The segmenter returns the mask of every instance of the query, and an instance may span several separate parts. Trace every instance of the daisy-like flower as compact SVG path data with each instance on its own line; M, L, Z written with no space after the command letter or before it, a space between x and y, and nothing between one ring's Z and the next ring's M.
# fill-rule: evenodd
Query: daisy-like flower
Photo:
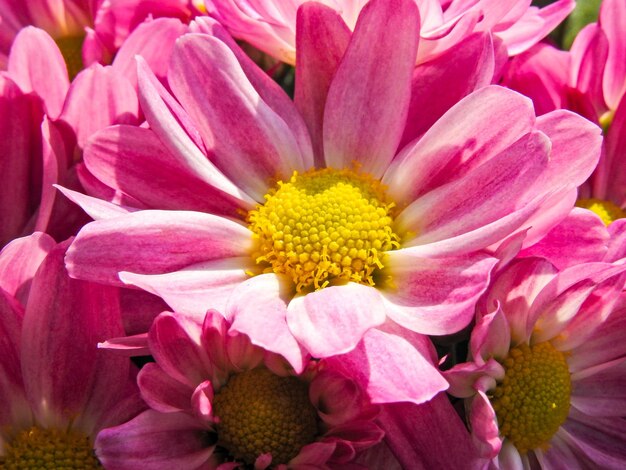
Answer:
M516 260L500 272L479 306L478 320L470 339L470 362L457 365L445 373L451 385L450 393L465 399L468 419L475 442L489 468L612 468L623 468L626 461L626 432L624 390L624 369L626 365L626 347L621 339L626 331L626 307L624 293L624 265L604 263L581 264L560 271L541 257Z
M67 255L67 266L74 277L115 284L129 283L161 296L175 311L202 316L209 306L224 312L235 330L247 334L255 344L287 357L294 341L318 359L353 350L367 331L391 320L415 332L438 335L459 331L471 321L475 302L485 290L496 259L485 250L528 224L552 226L566 215L574 201L560 199L590 174L598 159L600 129L565 110L535 120L530 100L500 87L486 87L462 100L421 137L398 152L397 148L404 128L417 41L418 13L413 1L373 1L363 9L346 51L329 86L323 109L316 108L321 89L310 88L312 95L302 96L299 106L320 123L310 135L291 100L214 24L214 35L190 34L178 40L167 77L177 102L140 63L139 78L142 108L151 129L118 125L100 132L89 144L84 158L88 171L129 203L117 206L65 191L97 220L82 229ZM315 25L321 24L345 39L335 12L315 2L300 8L303 43L299 87L317 79L319 71L312 64L329 50L318 47ZM553 196L561 196L555 212L538 208Z
M101 432L96 443L97 453L105 467L120 469L134 469L139 465L147 469L186 468L235 468L249 466L256 468L344 468L365 450L381 442L384 433L373 421L377 412L358 385L323 362L309 362L304 373L296 375L283 358L253 345L245 335L228 335L229 324L218 312L209 311L202 326L182 315L166 312L157 317L149 333L150 350L156 361L143 367L138 377L138 383L143 397L152 409L141 414L128 423Z
M590 24L580 31L570 51L560 51L546 44L539 45L512 61L507 68L503 81L505 85L521 92L532 98L539 114L561 108L570 109L601 125L606 133L602 159L591 177L580 187L578 206L591 210L598 214L607 225L626 216L626 117L626 44L624 24L626 24L626 4L621 0L604 0L601 5L598 23Z
M420 46L417 55L417 62L421 63L432 59L477 31L493 31L505 44L511 55L524 51L544 37L562 21L574 8L575 2L571 0L560 0L542 9L531 7L526 0L508 0L495 3L482 0L478 1L454 0L450 2L435 0L413 0L419 9L421 19ZM295 65L296 59L296 22L297 10L307 0L206 0L205 6L209 14L218 19L234 37L244 40L270 55L284 62ZM337 11L350 29L354 29L360 12L369 0L322 0L321 3Z
M46 234L36 233L28 237L15 240L0 252L0 399L3 404L0 411L0 467L7 469L42 468L47 469L70 468L100 468L93 450L94 438L103 427L117 425L130 419L145 408L133 379L128 359L97 349L98 341L123 333L120 316L118 289L68 278L63 261L68 242L57 244Z
M31 25L44 30L54 39L68 66L72 78L84 67L95 62L109 63L129 34L149 16L156 17L173 17L187 22L197 11L188 0L168 0L157 2L149 0L113 1L93 0L34 0L26 2L11 0L0 0L0 69L5 69L7 65L7 58L13 42L19 31L23 28Z

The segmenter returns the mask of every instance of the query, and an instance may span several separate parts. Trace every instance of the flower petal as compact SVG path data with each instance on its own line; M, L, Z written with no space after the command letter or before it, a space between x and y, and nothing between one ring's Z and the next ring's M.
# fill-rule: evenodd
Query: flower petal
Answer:
M194 389L174 379L167 374L156 363L148 363L142 367L137 378L137 383L141 391L141 396L152 409L164 413L168 413L180 411L191 411L191 396Z

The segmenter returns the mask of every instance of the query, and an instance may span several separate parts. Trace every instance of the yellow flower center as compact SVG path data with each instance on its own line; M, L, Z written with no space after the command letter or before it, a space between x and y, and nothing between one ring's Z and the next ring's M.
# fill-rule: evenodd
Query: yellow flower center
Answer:
M568 416L570 404L571 382L568 366L563 353L557 350L547 341L531 346L524 344L512 349L503 363L506 372L503 380L497 387L491 400L493 407L496 412L501 435L509 439L522 454L534 448L546 448L549 441Z
M74 431L62 431L55 429L43 429L36 426L21 432L5 445L4 456L0 457L0 468L8 470L40 470L75 469L88 470L102 468L93 451L92 443L87 435Z
M294 377L279 377L263 367L240 373L231 377L228 382L215 396L213 402L213 410L217 420L218 445L222 446L236 459L252 465L260 454L272 453L272 466L286 463L297 455L302 447L313 442L318 434L316 409L311 404L308 394L308 385Z
M83 33L82 35L70 36L65 36L57 38L55 41L63 56L67 67L70 80L72 80L84 67L82 56L82 48L85 37Z
M383 184L368 175L357 173L350 170L327 169L310 170L302 174L295 172L287 182L280 181L265 197L265 204L259 205L248 214L249 227L258 243L258 249L252 254L255 262L267 267L265 271L288 275L293 280L297 292L307 289L320 289L335 281L350 281L374 286L376 272L383 268L385 259L384 252L398 248L400 239L392 228L394 203L387 200Z
M597 214L607 226L614 221L621 218L626 218L626 213L618 206L612 202L598 199L580 199L576 202L576 206L590 210Z

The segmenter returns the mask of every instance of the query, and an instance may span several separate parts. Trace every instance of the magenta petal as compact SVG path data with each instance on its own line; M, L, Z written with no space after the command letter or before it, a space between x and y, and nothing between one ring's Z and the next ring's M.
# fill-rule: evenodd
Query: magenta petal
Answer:
M66 273L63 260L69 241L53 249L43 262L33 280L24 318L24 334L22 340L22 365L26 390L38 422L50 425L63 425L81 415L81 420L86 423L90 415L98 415L117 400L125 385L129 374L129 364L126 358L97 349L97 343L107 338L123 335L117 290L109 287L72 279Z
M25 306L32 279L39 267L41 263L55 245L54 240L48 235L44 233L34 233L33 235L17 239L6 245L0 253L0 287L7 294L13 297Z
M273 274L263 274L251 278L239 286L231 296L227 304L225 313L227 318L231 321L231 330L247 335L253 344L280 355L288 361L297 373L301 373L304 368L304 359L306 355L287 325L287 300L290 296L290 281Z
M184 413L161 413L149 410L123 425L103 430L99 433L95 444L96 454L101 463L107 468L113 468L121 470L135 470L142 468L153 470L170 470L174 468L195 469L206 468L213 452L213 447L210 443L209 429L195 418Z
M202 213L177 211L142 211L114 218L95 221L85 226L78 235L69 249L66 262L72 276L79 278L119 284L118 272L127 271L143 274L156 274L175 271L190 265L205 261L247 255L250 249L251 239L250 231L242 225L224 218Z
M626 98L622 98L616 110L605 141L606 144L604 157L607 161L601 162L595 176L602 170L603 175L606 179L606 194L598 194L600 188L596 188L594 183L594 196L609 199L623 207L626 205L626 109Z
M27 93L32 91L42 98L48 115L54 119L59 116L69 87L68 75L64 59L53 39L44 30L29 26L20 31L14 41L9 58L8 69L9 76L17 83L22 90Z
M383 407L379 421L385 432L385 441L398 460L404 468L478 468L477 455L465 426L448 400L445 394L441 393L428 402L420 405L409 403L388 404Z
M574 419L569 419L564 423L563 428L569 435L568 443L577 453L582 452L587 459L576 459L585 463L585 467L590 468L595 467L599 468L617 470L621 469L626 458L626 447L622 444L626 439L626 422L622 417L608 418L593 418L577 412Z
M608 229L611 236L609 243L609 247L604 260L608 262L613 262L626 257L626 219L620 219L613 222Z
M98 130L114 124L137 124L139 108L137 95L130 82L111 67L105 67L95 64L79 74L71 84L61 117L66 122L75 130L79 147L84 148L88 138Z
M369 3L362 9L350 43L330 85L324 116L323 132L325 160L328 166L338 168L350 167L355 161L362 165L362 171L379 178L391 161L398 147L406 121L410 98L410 82L414 67L419 35L419 13L413 0L376 0Z
M175 380L166 373L155 363L148 363L142 367L137 378L137 383L141 391L141 396L151 408L160 412L165 413L181 411L189 411L191 408L191 395L194 389Z
M620 358L610 362L576 372L572 374L572 390L571 403L578 410L590 416L620 417L626 407L626 358Z
M433 364L430 355L432 346L427 338L419 335L397 335L392 328L389 332L374 328L365 333L362 340L352 352L325 360L331 365L356 381L367 393L373 403L388 403L408 401L418 404L426 402L438 393L447 389L449 385Z
M80 207L90 217L95 220L113 218L139 210L139 209L128 207L123 207L98 198L93 197L56 185L54 185L56 189L60 191L65 197Z
M294 134L286 123L259 95L247 78L231 49L227 45L215 38L207 35L189 34L179 40L172 58L168 80L176 96L197 125L212 160L226 176L235 181L259 202L268 191L268 182L276 178L287 178L296 170L304 171L313 164L301 152Z
M503 362L507 356L511 346L511 337L509 325L505 315L500 307L495 312L484 316L478 320L472 332L470 344L470 350L474 358L482 357L484 361L493 358Z
M423 334L433 334L438 335L455 333L465 327L471 320L474 314L474 307L478 299L487 287L491 271L498 260L482 253L475 253L463 256L444 258L423 258L411 255L410 250L389 251L389 270L394 288L385 288L382 293L387 304L388 316L404 327Z
M626 90L626 45L623 40L624 36L624 24L626 24L626 4L621 0L605 0L602 4L600 15L600 24L608 39L609 43L609 52L604 73L603 89L606 101L610 108L616 108L618 103Z
M300 344L315 357L322 358L348 352L354 348L368 330L383 323L386 319L385 307L377 290L371 287L349 282L347 285L327 287L318 291L294 298L289 304L287 312L287 321L289 328Z
M144 275L125 272L120 273L120 279L125 283L136 286L162 298L174 311L203 318L208 309L214 309L221 312L225 311L227 301L234 289L250 277L246 271L253 266L250 257L244 258L229 258L192 265L176 272L157 275Z
M329 87L350 40L351 32L339 14L335 10L320 3L309 2L302 5L298 10L296 28L296 46L298 67L296 67L296 84L294 101L307 124L313 143L316 167L324 166L322 133L324 110Z
M84 159L88 170L102 182L112 188L119 190L151 208L175 210L192 210L230 216L235 218L240 217L241 201L219 190L200 178L186 167L164 147L153 131L139 127L123 126L117 126L104 129L96 134L85 148Z

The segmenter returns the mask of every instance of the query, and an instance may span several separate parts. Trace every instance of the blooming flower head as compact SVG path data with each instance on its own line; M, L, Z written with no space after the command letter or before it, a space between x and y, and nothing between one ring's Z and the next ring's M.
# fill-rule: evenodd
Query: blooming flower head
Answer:
M17 239L5 247L0 254L0 396L3 405L0 414L0 464L4 468L96 468L100 466L93 450L94 439L102 428L125 422L144 408L131 377L130 363L127 358L116 356L107 351L98 351L96 342L122 333L117 289L68 278L62 259L69 243L56 244L47 234L35 233L29 237Z
M341 468L382 440L383 433L373 420L377 413L357 384L321 361L310 361L303 374L295 374L285 359L253 345L245 335L228 333L229 324L218 312L210 311L201 325L180 314L166 312L157 317L149 333L149 345L156 362L147 364L139 373L138 382L143 397L152 409L141 414L129 422L102 432L96 444L98 455L105 466L118 469L135 468L139 461L153 469L177 466L184 468L234 468L254 465L255 468L295 468L313 466L320 468Z
M73 276L120 285L120 280L161 296L175 311L202 316L209 305L221 310L255 344L288 357L295 369L302 371L301 361L290 353L294 341L316 358L351 352L369 330L391 320L414 332L443 335L460 330L470 322L474 304L485 288L496 259L486 250L525 225L551 226L566 215L573 203L565 197L594 168L600 143L599 129L586 121L563 110L536 120L527 98L496 86L485 88L459 102L422 137L397 152L406 117L417 40L418 16L414 2L400 0L392 2L372 1L362 11L354 33L326 91L316 87L326 71L313 66L327 50L317 47L314 32L306 28L323 20L332 31L338 18L330 9L315 3L301 7L304 46L299 62L299 85L311 92L296 99L296 104L308 118L309 128L289 98L246 57L218 26L207 22L191 25L197 30L213 30L213 34L190 34L178 40L167 77L176 100L140 65L141 106L151 129L123 126L106 129L92 140L84 156L87 170L129 203L116 206L66 192L98 220L84 227L68 253L67 265ZM558 203L539 210L551 197L559 196Z
M421 21L421 41L417 56L418 64L430 60L477 31L492 31L503 40L511 55L522 52L544 37L570 13L575 4L570 0L563 0L543 9L529 6L529 2L515 0L501 1L498 5L485 1L468 2L464 0L445 2L437 0L413 0L419 9ZM205 2L208 13L218 19L234 37L244 40L279 60L295 65L296 57L296 18L298 9L307 0L211 0ZM324 0L320 2L336 11L351 30L355 27L360 12L369 0Z
M578 206L595 211L607 225L618 219L626 217L626 138L626 98L626 41L624 33L624 25L626 21L626 6L622 0L604 0L601 5L599 21L586 26L577 36L570 52L560 51L546 44L540 44L512 61L507 68L503 81L505 85L521 92L532 98L539 114L559 108L570 109L599 124L605 131L605 141L602 159L591 177L580 187Z
M451 384L450 393L465 399L469 423L477 446L492 468L552 468L580 466L622 469L625 459L626 429L623 418L626 404L623 397L624 367L626 363L626 349L622 340L626 325L623 265L604 263L581 264L559 271L541 257L516 260L500 272L479 306L478 319L470 340L470 361L455 366L445 374Z

